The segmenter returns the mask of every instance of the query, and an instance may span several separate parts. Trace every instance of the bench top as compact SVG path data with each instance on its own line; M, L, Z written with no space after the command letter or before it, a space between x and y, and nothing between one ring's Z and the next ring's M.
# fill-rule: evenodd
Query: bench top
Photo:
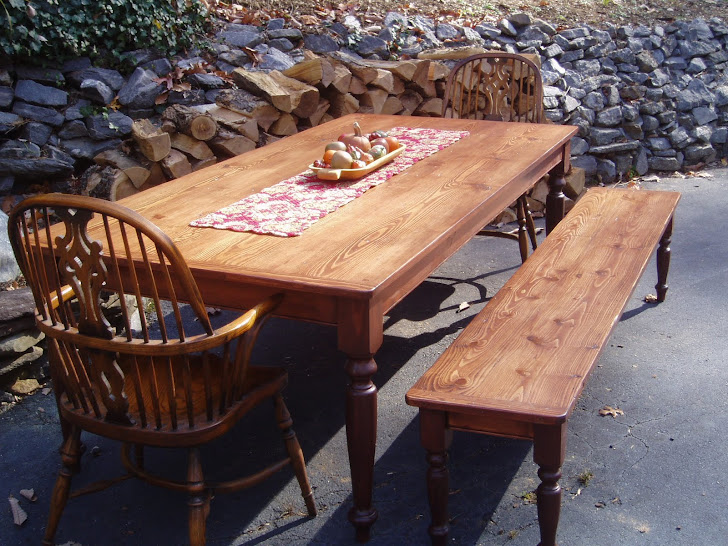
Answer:
M406 395L407 404L422 408L483 416L498 416L520 421L549 424L564 422L570 414L590 372L671 219L680 197L680 193L629 189L592 188L584 195L570 212Z

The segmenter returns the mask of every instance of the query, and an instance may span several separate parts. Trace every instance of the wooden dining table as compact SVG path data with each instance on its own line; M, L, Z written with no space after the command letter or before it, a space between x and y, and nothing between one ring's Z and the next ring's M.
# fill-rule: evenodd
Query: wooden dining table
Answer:
M281 317L336 326L339 349L346 355L345 366L350 380L346 392L346 427L353 495L349 517L359 541L366 541L377 516L372 497L377 421L376 353L383 342L383 316L506 207L550 172L547 206L547 232L564 215L563 174L569 170L570 140L577 128L552 124L529 124L402 116L354 114L333 120L124 199L120 203L143 214L171 237L189 264L207 305L244 310L275 292L285 294L277 313ZM302 172L323 153L325 145L343 133L350 133L356 120L365 132L400 127L468 131L469 135L415 164L314 223L299 236L285 237L190 226L190 222Z

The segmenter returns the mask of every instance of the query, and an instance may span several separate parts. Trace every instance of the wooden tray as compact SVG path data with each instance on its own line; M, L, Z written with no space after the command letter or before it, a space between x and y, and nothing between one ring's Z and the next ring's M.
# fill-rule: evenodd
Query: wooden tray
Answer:
M378 168L390 162L404 151L407 146L401 145L399 147L378 159L370 163L363 168L355 169L335 169L315 167L309 164L309 167L317 176L321 180L327 181L350 180L354 180L362 177L372 172Z

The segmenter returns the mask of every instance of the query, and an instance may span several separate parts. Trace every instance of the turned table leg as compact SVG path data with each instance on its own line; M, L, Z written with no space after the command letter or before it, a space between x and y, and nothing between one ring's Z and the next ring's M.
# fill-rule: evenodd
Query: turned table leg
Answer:
M378 368L373 358L363 359L350 358L347 362L346 368L350 378L350 384L347 391L346 412L346 432L351 474L354 505L350 510L348 515L349 521L355 526L357 542L367 542L369 538L371 525L376 521L378 514L372 504L373 472L376 442L377 422L377 389L372 381L372 377Z
M545 229L547 236L565 216L565 197L563 190L566 184L564 166L560 164L555 167L551 170L548 180L549 193L546 198L546 224Z
M452 432L446 428L447 417L445 413L420 409L420 430L421 442L427 453L426 457L428 462L427 479L427 486L431 515L431 523L428 530L433 546L445 546L449 531L448 498L449 494L449 472L447 466L448 455L447 451L451 443Z
M567 423L552 425L534 425L534 462L539 465L538 475L541 481L537 489L537 507L541 539L539 546L556 546L556 536L560 513L562 493L559 481L565 456Z
M670 218L660 241L657 253L657 266L658 282L655 287L657 292L657 302L664 302L668 288L667 279L669 269L671 253L670 246L673 228L673 218Z

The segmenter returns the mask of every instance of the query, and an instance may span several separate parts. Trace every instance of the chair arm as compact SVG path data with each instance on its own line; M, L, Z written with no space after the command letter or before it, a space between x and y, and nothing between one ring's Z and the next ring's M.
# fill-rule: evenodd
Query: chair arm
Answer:
M60 303L64 303L66 302L75 296L75 292L70 285L66 285L61 288L61 301L59 302L57 291L52 293L51 298L51 305L54 310L59 307Z
M255 306L239 317L233 320L229 323L215 330L213 336L221 340L229 341L243 334L247 331L255 324L266 317L279 305L283 298L283 294L275 294Z

